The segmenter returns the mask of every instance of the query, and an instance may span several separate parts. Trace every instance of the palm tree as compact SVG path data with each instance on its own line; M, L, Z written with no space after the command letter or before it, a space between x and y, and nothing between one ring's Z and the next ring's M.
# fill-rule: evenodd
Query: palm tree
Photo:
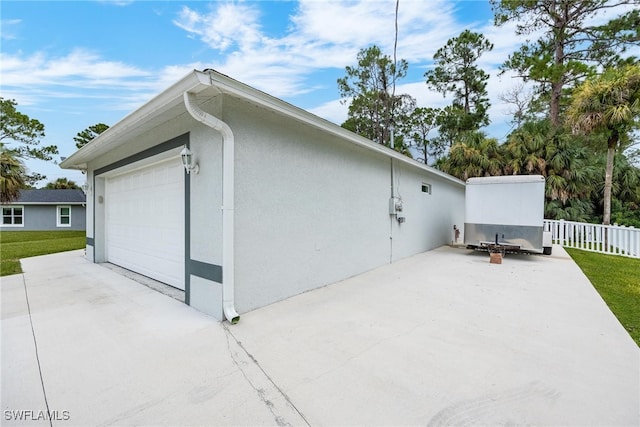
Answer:
M454 143L450 150L449 155L441 161L437 162L437 166L443 171L460 179L465 180L472 177L490 176L501 175L504 164L502 149L495 138L487 138L485 134L481 132L467 132L460 136L459 142Z
M585 221L591 218L593 211L590 198L595 189L594 185L597 169L592 166L593 157L581 141L577 140L575 136L568 135L551 126L549 120L527 121L507 137L506 143L502 146L504 151L504 175L540 174L546 178L545 197L545 218Z
M567 112L567 119L574 132L582 134L601 133L605 135L607 143L607 153L603 202L604 208L603 223L609 226L611 217L611 201L613 174L614 157L617 151L628 143L630 132L638 126L638 119L640 115L640 65L632 65L621 68L610 69L595 78L586 81L576 89L572 102Z
M547 121L531 121L525 123L509 135L504 146L506 158L505 160L504 173L508 175L520 175L539 174L547 177L546 169L547 165L546 156L549 146L554 141L550 137L551 131Z
M58 178L58 179L52 182L47 183L45 187L43 188L50 189L81 189L75 182L70 180L67 178Z
M6 150L0 143L0 202L5 203L11 202L17 199L19 196L20 191L24 186L25 169L21 161L13 155L12 151Z

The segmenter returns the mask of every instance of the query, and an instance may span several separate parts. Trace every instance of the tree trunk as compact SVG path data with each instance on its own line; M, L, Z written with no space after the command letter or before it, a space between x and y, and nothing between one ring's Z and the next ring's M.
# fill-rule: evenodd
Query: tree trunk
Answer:
M607 156L605 174L605 180L603 202L604 206L603 219L603 225L610 225L611 215L611 204L612 182L614 161L615 149L615 145L613 148L610 144L607 151Z
M564 80L564 75L562 74L556 76L554 81L552 81L551 86L550 113L550 121L553 128L557 128L560 124L560 105ZM556 45L554 53L554 67L563 67L564 57L564 50L562 40L556 40Z
M559 6L555 0L550 7L553 12L554 22L554 50L553 67L555 67L555 77L551 84L550 115L550 120L552 127L557 128L560 124L560 104L565 77L564 62L564 49L566 30L565 26L567 21L567 10L562 10L562 2ZM557 72L557 68L564 70L560 73Z
M557 81L552 83L551 97L550 104L550 120L552 127L557 128L560 124L560 102L562 91L563 84L562 81Z
M465 114L469 115L470 113L470 104L469 100L470 96L469 90L465 84L464 104L464 110Z

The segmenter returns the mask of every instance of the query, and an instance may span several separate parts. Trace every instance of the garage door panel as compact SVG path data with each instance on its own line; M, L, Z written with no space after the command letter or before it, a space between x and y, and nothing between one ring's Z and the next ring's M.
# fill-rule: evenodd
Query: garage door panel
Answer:
M168 161L107 179L106 203L107 217L107 257L108 261L184 290L184 172L179 158Z

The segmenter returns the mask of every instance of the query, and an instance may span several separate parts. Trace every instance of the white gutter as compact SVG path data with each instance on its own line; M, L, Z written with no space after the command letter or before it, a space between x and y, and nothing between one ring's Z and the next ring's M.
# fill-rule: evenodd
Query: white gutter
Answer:
M208 75L193 70L183 78L125 117L77 151L72 154L60 163L60 167L64 169L87 169L87 163L109 152L125 143L130 132L138 130L140 126L150 123L154 118L176 106L183 104L183 92L194 90L205 85L210 85Z
M226 319L232 324L236 324L241 319L234 306L234 179L234 136L232 130L226 123L201 109L196 103L196 95L188 91L183 94L185 107L192 117L202 123L221 133L223 141L223 215L222 219L223 233L223 250L222 263L223 281L222 285L223 303L223 312Z
M465 182L436 169L421 163L383 145L374 142L317 116L249 86L217 72L210 70L211 85L216 87L223 92L254 102L271 110L295 119L303 123L331 134L367 149L397 160L403 163L418 167L429 172L434 175L465 188Z

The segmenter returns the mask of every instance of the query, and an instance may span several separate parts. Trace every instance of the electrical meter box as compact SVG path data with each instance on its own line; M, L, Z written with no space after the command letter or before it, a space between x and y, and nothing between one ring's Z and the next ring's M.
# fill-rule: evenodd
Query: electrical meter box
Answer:
M398 197L391 197L389 200L389 214L392 215L397 215L397 214L402 212L403 208L402 204L402 200Z

